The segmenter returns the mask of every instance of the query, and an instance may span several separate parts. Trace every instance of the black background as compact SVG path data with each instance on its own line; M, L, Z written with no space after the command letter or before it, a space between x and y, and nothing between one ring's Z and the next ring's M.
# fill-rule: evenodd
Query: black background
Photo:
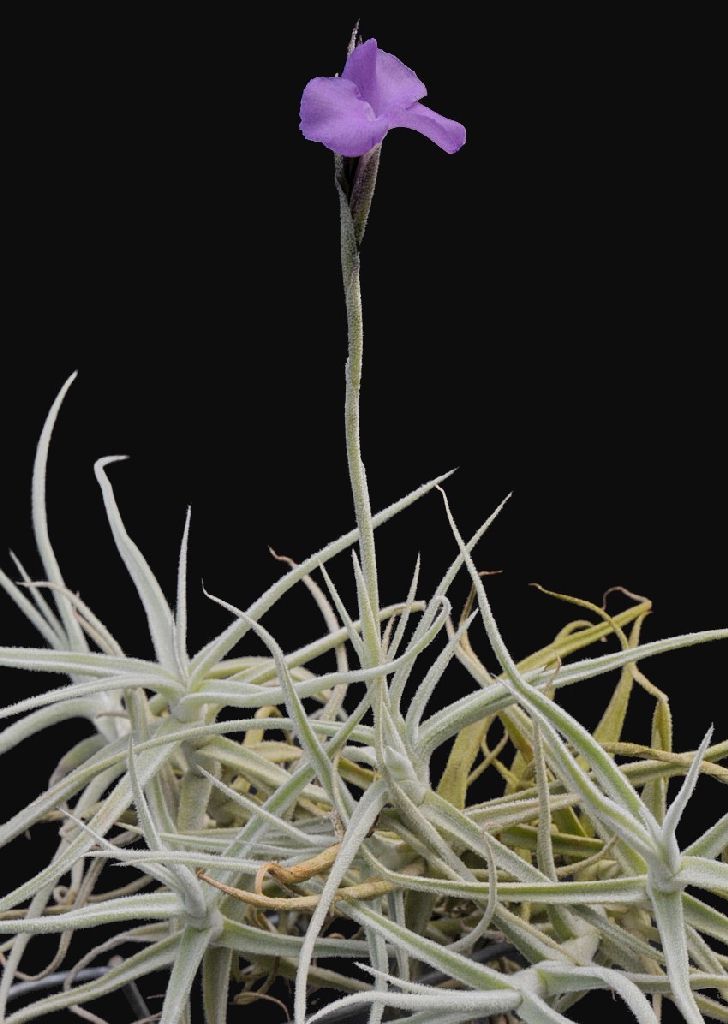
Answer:
M467 125L468 143L449 157L419 135L401 129L388 136L362 262L366 333L362 439L374 506L379 509L441 471L460 467L446 487L462 530L469 533L510 490L513 497L478 550L478 565L504 571L489 584L496 615L517 657L543 644L573 615L527 586L529 581L598 601L606 588L619 583L655 600L645 638L725 625L725 375L718 360L724 345L725 160L721 150L715 27L695 17L492 9L477 20L455 7L431 16L403 8L363 12L362 31L412 66L428 86L431 106ZM49 463L50 532L68 584L96 609L131 654L149 653L143 618L111 540L91 465L100 456L125 452L132 460L110 470L125 521L171 598L185 507L192 504L190 640L198 647L227 620L204 601L197 582L243 607L280 574L267 545L299 559L352 526L343 437L344 312L338 272L338 220L330 153L298 134L297 105L307 78L339 71L356 11L307 12L288 21L274 10L247 20L214 11L152 22L147 12L56 22L48 11L33 24L9 26L6 46L13 65L4 143L5 272L0 537L38 574L28 516L32 453L45 413L66 375L80 371L59 420ZM723 738L725 673L717 646L667 656L644 668L670 693L676 713L676 749L693 749L711 721ZM440 501L431 495L379 532L382 596L387 602L403 596L418 550L423 557L422 594L435 585L454 550ZM59 728L5 757L4 818L42 786L59 755L85 727ZM270 615L269 626L288 648L321 629L304 596L292 596ZM686 842L723 796L716 783L703 779L684 831ZM609 695L607 681L564 699L593 725ZM33 644L33 634L6 600L0 620L0 643ZM37 692L47 681L1 670L7 699ZM650 705L637 699L627 739L648 741ZM44 854L39 839L25 846L18 882ZM333 562L343 592L353 598L348 562ZM470 688L455 670L445 701Z

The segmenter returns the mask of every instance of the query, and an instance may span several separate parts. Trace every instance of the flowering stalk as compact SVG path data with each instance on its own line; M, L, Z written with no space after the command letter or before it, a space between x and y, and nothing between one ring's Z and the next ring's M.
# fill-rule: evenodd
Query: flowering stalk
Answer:
M341 266L347 313L348 355L346 364L345 427L347 461L358 530L361 562L369 602L375 621L378 616L379 602L375 544L366 474L361 451L360 428L360 396L363 362L363 317L360 281L360 249L375 188L381 145L356 160L352 182L347 181L350 162L337 155L335 159L335 182L339 194L341 230ZM367 643L369 664L374 664L378 655L378 631Z
M455 153L465 142L465 127L439 114L420 102L428 91L415 73L395 56L379 49L374 38L356 45L358 30L356 26L349 46L347 63L340 77L313 78L304 91L301 104L301 130L307 139L323 143L336 154L336 182L339 193L341 214L341 266L346 300L349 350L346 371L346 437L348 466L360 539L361 562L371 613L376 622L379 608L375 550L366 475L361 455L359 402L363 354L363 326L359 271L359 254L376 181L381 143L391 128L408 127L425 135L448 153ZM369 665L378 657L378 633L367 640ZM356 165L347 165L345 158L358 158Z

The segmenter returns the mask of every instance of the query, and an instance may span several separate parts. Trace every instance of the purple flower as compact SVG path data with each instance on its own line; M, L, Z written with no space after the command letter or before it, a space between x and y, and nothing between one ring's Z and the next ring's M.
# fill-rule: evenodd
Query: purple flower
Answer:
M426 88L413 71L392 54L379 50L373 38L354 48L347 61L341 77L318 77L311 80L303 92L300 111L300 129L308 140L320 142L338 154L349 157L361 156L379 143L391 128L408 127L426 136L448 153L454 153L465 143L466 133L463 125L442 116L418 101L428 94Z

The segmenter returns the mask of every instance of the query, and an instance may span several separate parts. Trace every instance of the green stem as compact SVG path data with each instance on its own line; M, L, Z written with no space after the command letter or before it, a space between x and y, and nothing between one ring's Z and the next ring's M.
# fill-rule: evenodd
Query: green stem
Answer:
M358 159L352 185L347 178L347 171L351 166L337 156L335 178L340 201L341 227L341 266L347 313L348 355L346 366L345 428L347 459L356 519L360 537L360 553L362 570L373 615L378 620L379 602L375 546L370 501L360 442L360 396L363 362L363 321L360 282L360 250L375 186L379 159L379 147ZM374 658L378 657L378 651L371 650L367 653Z

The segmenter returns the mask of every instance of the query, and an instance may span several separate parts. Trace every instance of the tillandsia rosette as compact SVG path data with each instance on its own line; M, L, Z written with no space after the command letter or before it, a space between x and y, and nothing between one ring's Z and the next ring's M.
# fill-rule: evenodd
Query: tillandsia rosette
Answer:
M728 743L708 731L698 750L675 751L669 699L642 671L654 655L728 638L728 627L644 642L639 634L651 603L633 595L620 613L560 594L579 610L549 645L517 664L501 638L473 552L502 506L470 538L461 537L439 476L379 512L372 513L361 449L359 403L364 341L359 266L383 139L393 127L414 128L451 154L465 144L465 128L422 105L425 86L399 59L354 35L342 76L312 79L301 103L301 132L333 150L341 219L341 262L348 318L348 357L345 377L346 447L356 526L300 563L287 562L283 576L246 609L205 591L231 618L228 626L195 654L187 646L188 512L181 540L176 598L172 606L124 525L111 483L113 458L97 461L95 472L115 545L144 607L155 660L127 655L107 625L67 586L51 543L45 500L46 463L57 415L74 378L67 380L48 414L37 448L32 485L32 518L41 567L0 573L0 585L41 635L38 648L0 647L0 667L60 674L61 685L1 709L0 751L36 742L46 727L73 718L87 719L89 736L67 752L42 793L0 826L3 846L49 820L58 824L57 849L47 866L0 898L0 1020L18 1024L64 1010L93 1016L94 1000L124 990L137 1017L192 1024L193 991L201 987L205 1024L225 1023L230 1004L273 1003L296 1022L403 1020L444 1024L482 1020L553 1024L568 1021L568 1008L595 989L609 989L641 1024L656 1024L668 999L689 1023L728 1019L728 917L720 902L728 893L728 813L682 850L675 829L701 775L728 783ZM419 563L399 604L381 605L375 531L427 494L441 501L454 559L433 594L419 594ZM322 614L321 635L291 651L262 624L267 612L301 583ZM615 670L620 674L596 730L588 731L558 703L562 689ZM646 691L654 707L648 746L622 740L633 689ZM24 953L34 934L57 935L57 950L45 970L29 979L22 973ZM473 677L472 693L442 706L435 698L455 659ZM348 609L329 569L334 556L349 552L358 605ZM161 1015L151 1013L136 983L146 975L167 976ZM75 931L98 928L105 937L80 958L68 955ZM491 675L469 634L478 619L500 668ZM465 608L454 610L448 595L459 573L473 585ZM502 794L482 802L473 795L485 773L501 782ZM134 869L133 881L114 889L112 864ZM434 778L433 756L445 751L446 768ZM608 638L614 649L590 656L588 650ZM313 670L327 653L331 670ZM682 780L670 802L668 781Z

